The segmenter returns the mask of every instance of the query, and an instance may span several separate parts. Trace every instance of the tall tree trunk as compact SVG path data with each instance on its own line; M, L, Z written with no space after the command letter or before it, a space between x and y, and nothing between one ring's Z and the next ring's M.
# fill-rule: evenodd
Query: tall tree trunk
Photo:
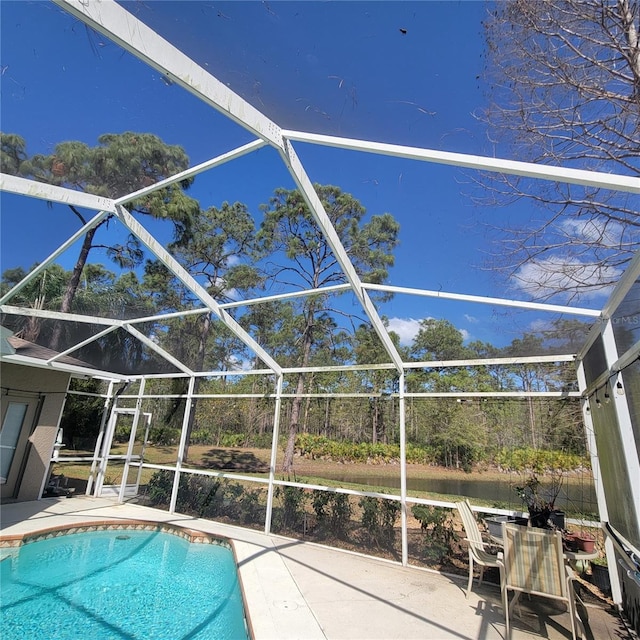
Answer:
M60 307L60 312L67 313L71 311L72 305L79 286L83 270L86 264L89 253L92 247L93 239L100 225L98 225L88 231L84 238L78 258L74 266L71 278L68 283ZM62 322L55 322L50 345L51 349L58 351L62 334Z
M285 451L282 467L282 471L289 474L293 469L293 463L295 451L295 442L299 427L299 421L303 399L300 394L304 393L305 385L304 373L299 373L296 388L296 395L293 400L291 413L288 440Z
M246 417L245 434L244 446L248 447L251 435L258 424L259 414L258 398L251 398L249 401L249 406ZM251 393L255 395L257 386L256 376L253 376L251 387Z
M304 415L304 419L302 420L302 424L303 432L308 432L309 418L311 407L311 397L307 397L305 402ZM312 390L314 381L314 374L312 373L310 377L309 383L308 387Z
M328 437L329 428L331 415L330 408L331 410L331 398L325 398L325 410L323 436Z
M378 428L378 398L374 397L372 400L372 444L377 444Z
M206 314L203 319L203 323L200 332L196 358L195 371L203 371L206 351L206 345L211 327L211 319L210 314ZM184 453L183 462L186 462L188 458L188 453L191 434L196 424L196 413L197 399L193 398L191 404L191 409L187 425L187 430ZM202 377L196 377L194 382L193 391L194 396L198 394L201 384Z
M301 372L298 376L296 388L296 395L293 400L290 419L289 434L284 456L282 468L283 472L290 473L293 469L293 464L295 449L295 442L299 427L303 399L302 396L305 390L305 374ZM313 311L307 317L307 324L304 331L303 354L301 367L308 367L311 351L312 341Z

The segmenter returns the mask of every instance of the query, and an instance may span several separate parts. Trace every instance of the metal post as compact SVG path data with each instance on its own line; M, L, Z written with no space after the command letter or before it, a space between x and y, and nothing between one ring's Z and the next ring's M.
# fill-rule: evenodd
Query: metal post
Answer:
M113 398L114 381L110 379L107 394L104 403L100 426L95 445L93 458L87 483L85 495L90 496L95 478L96 472L100 459L100 452L107 422L111 405Z
M265 534L269 534L271 529L272 510L273 504L275 469L277 461L277 455L279 435L279 431L281 408L282 398L281 398L283 383L283 375L278 373L276 381L276 399L274 413L274 419L271 456L270 465L266 515L265 518Z
M586 435L587 447L589 451L594 482L599 516L601 522L609 522L609 515L600 466L594 429L589 400L585 398L582 402L582 412ZM615 560L615 555L613 544L605 534L605 549L611 580L612 598L616 604L622 603L621 587ZM585 392L587 385L583 361L580 361L577 370L577 377L580 391Z
M147 378L143 377L140 380L138 392L136 401L135 412L133 416L132 425L123 469L121 482L118 499L118 503L123 503L125 498L126 486L135 439L142 403L142 396L143 396Z
M400 474L401 484L400 488L401 500L401 520L402 552L402 565L407 567L408 563L407 510L407 504L406 500L407 496L406 449L406 417L405 394L405 374L403 370L399 377L399 408L400 430Z
M175 511L179 488L180 472L183 462L186 445L189 419L192 408L194 385L195 387L195 378L193 375L189 380L188 392L187 393L185 409L183 417L182 427L175 472L171 498L169 509L169 513L173 514Z

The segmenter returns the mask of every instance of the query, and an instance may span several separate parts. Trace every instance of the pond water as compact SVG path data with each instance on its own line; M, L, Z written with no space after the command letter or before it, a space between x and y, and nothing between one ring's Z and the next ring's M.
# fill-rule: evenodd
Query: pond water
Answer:
M505 475L505 479L496 481L495 477L483 479L477 477L467 478L462 474L456 478L429 478L407 477L407 488L408 492L435 493L455 497L464 496L473 501L474 498L517 510L521 509L522 505L515 491L514 487L523 482L521 478ZM556 501L556 508L576 513L597 513L595 489L591 477L581 480L575 480L565 483ZM400 490L400 476L374 475L363 475L330 471L322 474L328 479L374 487L386 487Z

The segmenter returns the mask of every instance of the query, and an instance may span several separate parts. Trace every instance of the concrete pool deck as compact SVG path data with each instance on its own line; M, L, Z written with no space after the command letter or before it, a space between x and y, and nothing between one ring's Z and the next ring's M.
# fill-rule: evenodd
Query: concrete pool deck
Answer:
M506 637L499 588L494 585L475 586L470 598L465 600L466 577L445 575L415 567L406 568L390 562L282 537L131 504L118 504L112 499L75 497L71 499L50 498L34 502L3 505L0 510L0 533L3 537L27 534L35 531L100 520L140 520L171 523L217 535L233 540L254 640L289 640L342 639L357 640L418 639L497 640ZM570 638L569 617L551 601L537 600L523 605L523 619L514 617L513 640L540 638L555 640ZM600 607L588 606L589 620L586 630L589 640L636 640L637 636L627 629L618 615Z

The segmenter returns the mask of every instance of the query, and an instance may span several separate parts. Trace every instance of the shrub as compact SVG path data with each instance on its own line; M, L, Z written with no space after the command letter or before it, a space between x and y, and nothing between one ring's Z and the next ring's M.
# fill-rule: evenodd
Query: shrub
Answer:
M312 504L315 513L320 535L330 533L338 537L345 537L347 532L352 513L352 507L348 495L340 493L335 493L323 491L316 491Z
M306 492L301 487L281 486L277 486L275 492L275 497L282 500L282 504L280 508L274 509L273 520L274 527L280 530L295 530L301 525L304 519L304 507L307 497Z
M296 451L300 456L312 459L327 459L343 462L387 462L400 461L400 447L396 444L388 444L364 442L337 441L321 436L304 433L296 436ZM407 462L414 463L432 463L435 459L434 449L429 448L423 448L408 444L406 452Z
M164 446L173 445L179 441L180 429L171 427L165 424L159 424L161 425L152 426L149 433L149 441L155 444Z
M397 501L386 500L365 496L358 502L362 510L362 525L367 532L370 539L378 544L388 545L391 546L394 540L395 536L394 526L398 515L400 511L400 505Z
M160 470L152 475L147 486L147 496L151 506L156 506L165 507L169 505L173 486L173 472L165 470Z
M508 471L525 472L532 472L542 475L550 471L568 471L583 468L590 468L590 461L587 456L562 451L535 449L526 447L515 449L502 449L495 454L494 461L497 465Z
M265 515L265 506L262 501L265 493L263 489L245 489L240 498L239 503L241 519L244 524L253 524L264 523Z
M222 433L219 440L219 445L223 447L232 448L239 448L245 445L245 434L226 433Z
M213 435L210 430L206 429L198 429L192 431L190 435L190 444L203 445L208 445L213 444L214 440Z
M412 514L421 523L421 531L423 532L424 552L425 557L432 561L440 562L449 554L451 547L451 543L455 536L452 525L452 513L450 509L428 505L417 504L412 507Z

